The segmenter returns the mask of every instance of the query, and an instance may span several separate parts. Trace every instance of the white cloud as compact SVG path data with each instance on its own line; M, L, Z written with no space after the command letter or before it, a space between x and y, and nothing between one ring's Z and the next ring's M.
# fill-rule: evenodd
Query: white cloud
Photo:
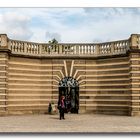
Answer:
M8 12L1 14L0 15L0 31L1 33L5 33L9 35L8 36L13 38L14 39L18 39L29 40L31 37L33 33L32 32L30 29L29 25L27 24L30 22L30 18L27 16L21 14L17 12Z
M47 41L49 41L55 38L58 42L61 42L61 35L58 33L54 33L46 32L46 37Z
M46 42L52 38L55 38L62 42L79 42L108 41L128 38L131 33L140 33L140 8L8 8L0 12L0 32L4 33L8 33L9 36L14 39L28 40L38 42Z

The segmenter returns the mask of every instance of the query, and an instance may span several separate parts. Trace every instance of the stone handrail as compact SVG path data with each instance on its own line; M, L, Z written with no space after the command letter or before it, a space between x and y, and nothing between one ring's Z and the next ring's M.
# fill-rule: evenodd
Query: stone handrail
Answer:
M140 35L131 35L131 37L129 39L125 40L116 41L101 43L95 43L97 44L92 43L88 44L68 43L60 43L56 44L42 43L38 43L22 41L9 39L8 38L5 34L1 35L0 36L0 48L2 48L7 47L11 52L13 54L31 55L36 56L100 56L113 55L124 54L134 46L140 49Z
M13 53L26 54L37 55L41 54L41 50L39 49L43 46L37 43L28 42L13 40L9 40L8 45L8 47L11 51Z

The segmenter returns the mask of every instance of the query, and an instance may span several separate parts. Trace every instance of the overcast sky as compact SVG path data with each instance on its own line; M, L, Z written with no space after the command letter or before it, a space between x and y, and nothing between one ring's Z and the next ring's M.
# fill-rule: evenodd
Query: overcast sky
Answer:
M98 42L102 42L114 40L125 39L129 38L130 34L136 33L140 33L140 8L0 8L0 33L6 33L9 38L14 39L31 41L38 42L47 42L53 38L56 38L60 42L68 42L77 43L83 42L87 43Z

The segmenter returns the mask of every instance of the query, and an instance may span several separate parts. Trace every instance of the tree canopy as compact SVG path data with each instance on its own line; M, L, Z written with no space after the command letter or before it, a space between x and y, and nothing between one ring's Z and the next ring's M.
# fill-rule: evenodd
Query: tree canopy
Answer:
M52 40L47 43L51 44L58 44L58 42L54 37Z

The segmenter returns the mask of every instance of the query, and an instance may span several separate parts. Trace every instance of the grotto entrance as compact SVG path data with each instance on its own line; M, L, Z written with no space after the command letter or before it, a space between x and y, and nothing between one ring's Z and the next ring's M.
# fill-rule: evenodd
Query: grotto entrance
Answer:
M73 113L78 113L79 107L79 84L77 80L71 77L64 77L59 83L59 101L61 97L61 96L65 96L66 106L66 113L70 112Z

